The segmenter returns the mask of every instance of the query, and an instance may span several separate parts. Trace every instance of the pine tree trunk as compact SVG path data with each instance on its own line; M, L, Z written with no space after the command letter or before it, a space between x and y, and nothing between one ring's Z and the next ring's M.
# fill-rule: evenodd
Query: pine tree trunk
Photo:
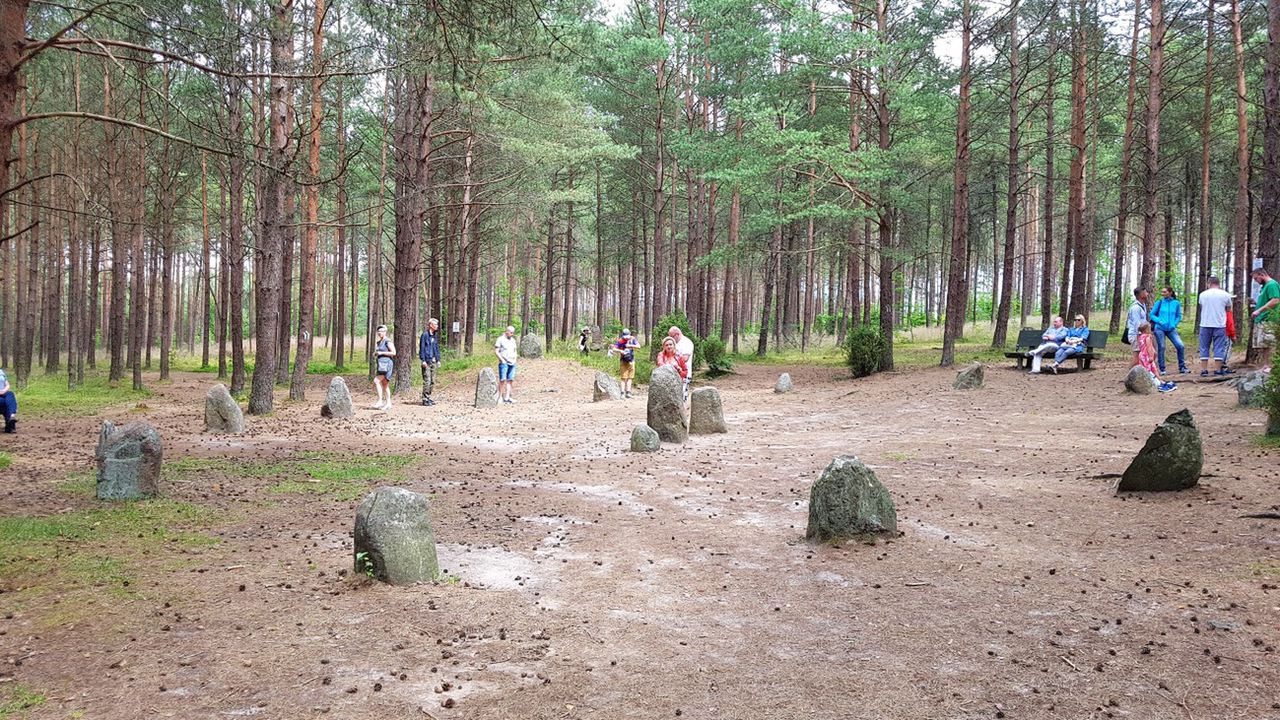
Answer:
M965 309L967 298L966 274L969 245L969 181L968 176L970 161L970 95L971 91L970 52L972 27L970 0L963 0L959 100L956 127L956 158L954 174L954 199L951 244L951 255L947 287L948 296L941 362L942 367L954 365L955 343L963 335Z
M1157 224L1158 220L1160 125L1163 98L1164 50L1166 26L1163 15L1163 0L1151 0L1151 28L1149 36L1148 79L1148 93L1146 115L1146 138L1144 178L1143 229L1139 286L1149 288L1154 281Z
M1069 300L1066 304L1068 318L1078 314L1088 316L1086 297L1089 268L1090 244L1084 228L1085 199L1086 117L1088 57L1087 53L1086 16L1083 0L1074 0L1072 10L1073 15L1071 124L1070 139L1072 154L1069 172L1069 191L1067 224L1068 242L1073 251Z
M308 144L308 184L306 188L306 222L300 256L299 299L297 346L289 393L290 400L301 400L305 398L306 375L313 350L313 334L316 299L316 275L318 244L320 161L320 148L322 117L321 96L323 85L321 77L324 70L324 40L325 0L314 0L312 43L312 77L310 81L310 118Z
M1021 82L1019 75L1019 57L1021 52L1017 33L1018 1L1014 0L1009 10L1009 65L1010 71L1009 94L1009 129L1003 273L1001 280L1000 302L993 332L992 348L997 349L1003 348L1007 342L1008 325L1011 313L1017 233L1017 213L1019 193L1020 153L1020 110L1019 105Z
M1128 66L1128 85L1125 127L1122 144L1115 241L1112 261L1114 265L1112 288L1111 315L1109 325L1109 334L1114 335L1120 332L1120 321L1126 304L1124 276L1127 263L1127 246L1129 202L1133 148L1136 130L1137 55L1141 25L1141 0L1135 0L1135 6Z

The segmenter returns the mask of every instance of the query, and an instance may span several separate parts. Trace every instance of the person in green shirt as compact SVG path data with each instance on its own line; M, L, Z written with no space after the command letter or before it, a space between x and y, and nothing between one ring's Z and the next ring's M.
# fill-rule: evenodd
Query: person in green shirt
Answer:
M1274 324L1280 312L1275 309L1280 303L1280 283L1270 277L1264 268L1259 267L1252 271L1252 279L1262 287L1256 301L1256 308L1251 314L1253 329L1251 336L1251 347L1257 349L1261 369L1269 370L1273 351L1275 344Z

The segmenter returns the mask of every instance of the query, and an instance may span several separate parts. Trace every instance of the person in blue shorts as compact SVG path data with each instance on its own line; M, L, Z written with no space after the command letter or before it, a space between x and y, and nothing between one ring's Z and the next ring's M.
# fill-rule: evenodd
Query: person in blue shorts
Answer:
M4 370L0 367L0 411L4 418L4 433L16 433L17 415L17 404L16 397L8 380Z
M498 367L498 395L505 404L511 404L515 402L511 396L513 383L516 373L516 366L518 355L518 344L514 336L516 329L512 326L508 326L503 335L499 337L495 344L495 353L499 362Z

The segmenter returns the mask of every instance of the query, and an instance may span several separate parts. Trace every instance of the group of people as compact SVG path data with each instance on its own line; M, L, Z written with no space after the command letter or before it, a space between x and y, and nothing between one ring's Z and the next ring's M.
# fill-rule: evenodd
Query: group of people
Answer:
M1054 316L1051 325L1042 336L1042 343L1027 353L1031 360L1031 368L1029 372L1033 374L1041 373L1043 357L1053 352L1053 360L1049 366L1051 372L1057 375L1060 365L1069 358L1086 351L1089 332L1084 315L1076 315L1070 328L1064 327L1064 319L1060 316Z
M693 359L695 348L692 340L677 326L672 326L662 341L661 348L655 359L655 368L669 367L673 368L683 383L684 395L687 400L692 371ZM619 356L619 379L624 398L632 398L632 385L635 375L635 351L639 346L638 341L629 329L624 328L619 337L609 347L608 354Z

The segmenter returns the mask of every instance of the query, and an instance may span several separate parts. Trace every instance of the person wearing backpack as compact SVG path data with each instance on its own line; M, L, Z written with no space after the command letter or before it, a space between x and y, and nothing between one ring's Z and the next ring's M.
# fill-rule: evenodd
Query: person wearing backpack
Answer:
M1131 305L1128 312L1125 333L1121 341L1132 346L1132 357L1131 368L1140 364L1138 354L1140 350L1138 340L1140 326L1148 321L1147 302L1149 298L1149 290L1144 287L1138 287L1133 290L1135 300Z
M1165 344L1166 337L1172 343L1176 351L1180 375L1188 373L1185 357L1185 345L1178 332L1178 326L1184 317L1181 304L1171 286L1165 285L1160 290L1160 299L1156 301L1150 312L1149 321L1152 325L1157 350L1158 366L1160 374L1166 373Z
M621 335L608 351L610 355L617 354L619 358L619 379L624 398L632 398L631 388L635 375L635 349L638 348L638 343L630 330L623 328Z
M375 357L376 368L375 366L374 385L379 397L371 409L389 410L391 406L390 378L394 370L394 360L396 353L394 343L388 336L386 325L379 325L376 330Z

